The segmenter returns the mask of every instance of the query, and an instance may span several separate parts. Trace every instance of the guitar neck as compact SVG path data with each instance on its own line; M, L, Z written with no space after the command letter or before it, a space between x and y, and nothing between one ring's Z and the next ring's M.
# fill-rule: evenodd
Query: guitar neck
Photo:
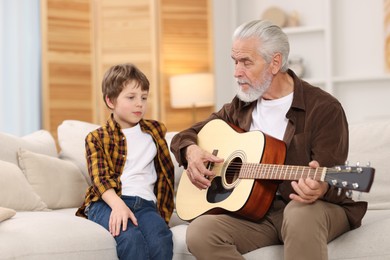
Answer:
M248 179L256 179L279 180L297 180L301 178L310 178L319 181L324 181L326 174L327 168L325 167L312 168L307 166L297 166L285 165L269 164L247 163L243 163L240 169L239 178Z

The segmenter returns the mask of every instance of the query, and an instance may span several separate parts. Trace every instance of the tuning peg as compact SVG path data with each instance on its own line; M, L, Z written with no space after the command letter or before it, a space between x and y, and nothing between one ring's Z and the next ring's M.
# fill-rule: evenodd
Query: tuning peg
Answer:
M360 162L358 162L360 161L356 162L356 166L359 167L360 166Z
M371 165L371 162L367 162L366 165L368 167L372 166Z
M352 198L353 192L351 190L347 190L346 193L345 193L348 198Z
M347 161L349 160L345 161L345 166L349 165L349 161Z
M340 188L338 188L337 195L338 196L342 195L341 194L342 189Z

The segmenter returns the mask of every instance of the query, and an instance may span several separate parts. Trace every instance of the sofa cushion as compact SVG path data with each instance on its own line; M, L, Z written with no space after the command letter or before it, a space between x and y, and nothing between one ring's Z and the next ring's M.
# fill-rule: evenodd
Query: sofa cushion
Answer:
M91 184L90 178L88 174L86 163L85 154L85 138L88 133L94 130L100 126L86 122L75 120L65 120L59 125L57 130L58 136L58 141L60 148L60 158L71 161L78 166L88 183Z
M356 200L363 200L368 202L368 209L390 209L389 189L390 185L390 120L381 120L379 121L375 121L353 124L350 125L350 146L349 157L348 159L351 164L358 162L364 167L367 162L371 162L371 166L375 168L375 176L373 184L369 193L360 193L354 192L353 198Z
M16 211L12 209L0 207L0 222L1 222L8 219L12 217L16 214Z
M10 162L0 161L0 178L1 182L0 189L0 206L9 208L13 209L17 211L35 211L46 210L47 206L35 192L26 179L21 170L18 166Z
M69 215L62 212L53 211L47 212L19 212L12 218L0 224L0 259L52 260L85 259L103 260L110 259L114 260L117 259L115 240L110 233L101 226L89 220L74 215L76 210L75 208Z
M28 151L24 149L20 149L18 153L19 166L23 171L28 181L34 190L47 205L51 209L77 207L81 205L84 199L85 193L88 185L79 168L72 162L62 160L58 158L32 152Z
M53 137L48 131L44 130L40 130L27 135L20 137L15 136L8 134L0 133L0 143L4 149L0 149L0 160L6 161L18 165L17 157L17 153L20 147L38 153L45 154L51 156L57 156L57 150L55 142Z
M368 210L363 220L362 226L346 233L329 243L328 247L329 255L329 259L359 259L363 260L368 259L390 259L390 248L388 245L390 230L390 210Z

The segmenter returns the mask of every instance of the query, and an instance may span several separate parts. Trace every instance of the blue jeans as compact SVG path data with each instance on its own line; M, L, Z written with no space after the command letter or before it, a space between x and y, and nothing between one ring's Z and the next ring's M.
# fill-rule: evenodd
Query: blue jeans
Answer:
M173 249L172 234L168 226L163 219L158 213L156 206L154 202L145 200L139 197L129 196L122 196L121 198L134 214L138 222L138 226L134 226L134 225L129 218L128 226L126 231L121 231L120 235L115 237L117 245L117 252L119 259L123 259L144 260L148 259L171 260L173 255ZM88 219L89 219L99 224L108 230L109 228L109 220L111 212L111 208L103 201L98 201L91 204L88 213Z

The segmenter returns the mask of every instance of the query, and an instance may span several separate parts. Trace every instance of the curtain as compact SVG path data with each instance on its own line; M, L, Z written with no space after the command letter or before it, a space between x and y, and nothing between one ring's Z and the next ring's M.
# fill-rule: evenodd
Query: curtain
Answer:
M41 71L40 66L41 62L40 31L40 0L0 0L0 132L4 132L19 136L28 134L41 128L41 110L40 106L41 94Z

